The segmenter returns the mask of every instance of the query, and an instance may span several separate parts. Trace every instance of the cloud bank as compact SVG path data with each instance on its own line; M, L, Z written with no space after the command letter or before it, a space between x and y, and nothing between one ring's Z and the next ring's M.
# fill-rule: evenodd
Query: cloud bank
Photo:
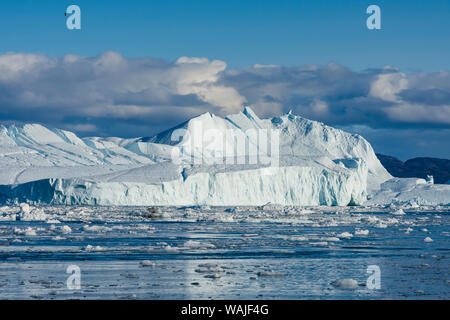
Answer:
M359 131L369 139L375 140L375 148L382 152L397 144L401 144L401 140L393 142L392 134L412 144L399 151L398 156L418 155L422 152L434 153L427 147L432 145L438 148L434 154L450 158L450 71L406 74L393 67L387 67L356 72L337 64L283 67L274 65L260 65L239 69L228 69L224 61L202 58L182 57L173 62L149 58L139 58L129 59L116 52L109 51L95 57L68 55L61 57L50 57L38 54L10 53L0 54L0 123L38 122L50 126L72 130L81 135L115 135L129 137L151 135L196 115L208 111L223 115L240 111L245 106L251 106L259 116L272 116L292 110L297 114L350 130ZM384 143L380 137L381 132L390 135ZM433 137L429 144L423 142L424 137Z

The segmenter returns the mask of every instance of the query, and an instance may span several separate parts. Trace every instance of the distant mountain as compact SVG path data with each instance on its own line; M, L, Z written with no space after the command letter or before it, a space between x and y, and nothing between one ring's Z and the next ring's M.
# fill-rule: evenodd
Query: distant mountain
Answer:
M414 177L421 178L425 178L429 175L433 175L435 183L442 184L450 180L450 160L446 159L433 158L421 157L410 159L404 162L394 157L380 154L376 154L383 166L387 169L389 173L395 177L406 178L410 178Z

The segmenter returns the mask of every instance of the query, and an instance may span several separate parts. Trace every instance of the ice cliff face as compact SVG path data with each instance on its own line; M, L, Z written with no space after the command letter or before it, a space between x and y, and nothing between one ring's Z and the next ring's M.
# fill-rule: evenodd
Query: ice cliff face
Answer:
M0 196L2 200L17 199L59 204L147 205L258 205L269 203L287 205L337 205L360 204L366 200L367 189L377 189L381 183L391 178L378 160L370 144L360 136L327 126L321 123L290 114L268 119L260 119L247 107L243 112L223 118L206 113L153 137L131 139L109 138L79 138L71 132L60 130L51 130L39 125L26 125L22 128L14 127L0 127L0 185ZM267 150L260 142L259 132L277 133L275 141ZM270 161L264 163L248 161L253 152L258 155L266 153L277 157L276 162ZM243 145L248 147L242 155L237 150ZM201 139L201 132L209 132L205 139ZM233 156L240 161L227 163ZM178 163L173 161L175 155L182 160Z
M363 162L356 161L357 169L347 169L342 167L328 168L322 165L309 166L303 165L256 168L251 169L206 167L195 168L190 172L179 172L177 167L169 163L147 167L141 167L116 174L80 179L50 179L32 182L12 187L0 187L0 194L9 198L17 198L21 201L32 199L55 204L124 205L228 205L262 205L268 202L283 205L344 205L361 203L365 201L366 194L365 189L367 170Z

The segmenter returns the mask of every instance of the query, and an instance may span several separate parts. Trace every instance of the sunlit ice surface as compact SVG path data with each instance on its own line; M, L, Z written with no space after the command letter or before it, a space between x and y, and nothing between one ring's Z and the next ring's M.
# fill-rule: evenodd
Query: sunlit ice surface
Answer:
M260 207L162 207L158 208L122 207L13 206L0 207L0 299L448 299L450 295L450 235L448 207L403 207L387 206L365 207L287 207L267 205ZM379 266L379 290L368 285L368 266ZM67 283L72 274L67 272L67 267L76 265L80 269L79 288L70 287Z

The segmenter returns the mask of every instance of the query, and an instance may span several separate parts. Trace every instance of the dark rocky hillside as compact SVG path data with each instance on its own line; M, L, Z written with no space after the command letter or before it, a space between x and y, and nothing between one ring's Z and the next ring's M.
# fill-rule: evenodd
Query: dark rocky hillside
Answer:
M376 154L382 164L388 171L392 175L395 177L400 177L405 178L412 177L425 178L429 175L433 175L435 183L445 183L450 180L450 160L444 159L422 157L410 159L404 162L394 157L380 154Z

